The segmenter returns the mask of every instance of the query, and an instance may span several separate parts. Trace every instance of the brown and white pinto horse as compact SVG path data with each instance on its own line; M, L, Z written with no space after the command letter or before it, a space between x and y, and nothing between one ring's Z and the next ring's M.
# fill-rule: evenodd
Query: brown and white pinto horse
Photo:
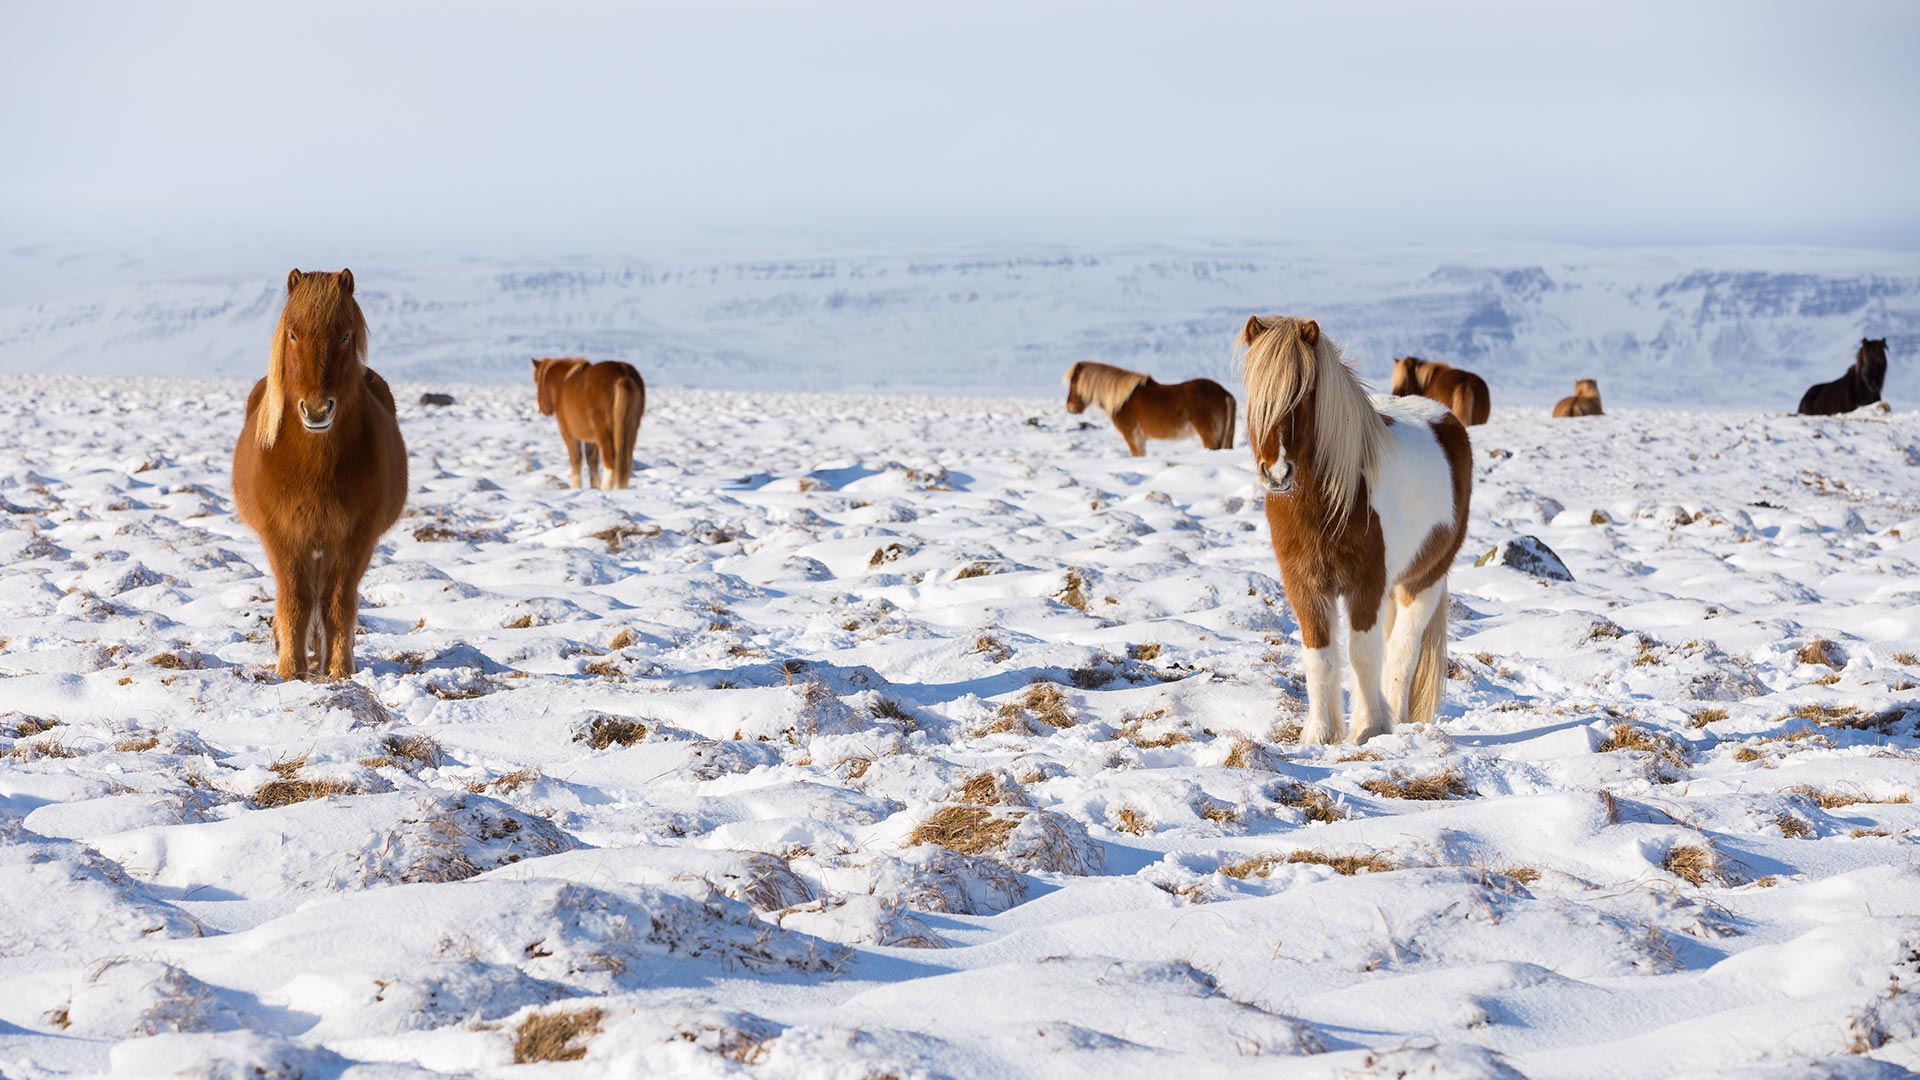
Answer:
M1171 385L1158 383L1148 375L1100 363L1083 361L1074 363L1064 378L1068 389L1066 408L1071 414L1080 414L1091 404L1104 408L1128 445L1132 457L1144 456L1147 439L1177 439L1196 433L1207 449L1232 448L1237 407L1233 396L1215 381L1202 378Z
M1603 415L1602 403L1595 379L1579 379L1576 383L1575 394L1557 402L1552 411L1553 418L1561 418Z
M1266 497L1266 515L1285 590L1301 629L1309 713L1300 737L1307 743L1333 743L1343 738L1341 679L1333 636L1342 599L1349 611L1348 658L1354 672L1353 742L1363 742L1405 721L1424 723L1436 716L1446 673L1447 572L1466 535L1471 487L1471 452L1467 432L1454 414L1421 398L1371 397L1316 322L1281 316L1255 317L1242 329L1248 432Z
M1472 426L1486 423L1490 414L1490 393L1486 382L1478 375L1443 363L1426 361L1411 356L1396 360L1390 384L1391 393L1397 396L1423 396L1447 406L1463 425Z
M1862 339L1854 364L1843 378L1809 387L1796 410L1799 415L1832 415L1847 412L1880 401L1888 364L1886 339Z
M628 488L632 472L634 449L646 404L645 383L633 365L616 361L593 363L583 358L532 359L538 407L542 415L555 416L570 460L572 487L581 488L581 465L584 456L592 487L602 488L601 467L604 461L608 475L603 489Z
M352 271L304 273L290 271L287 298L271 344L268 373L250 392L244 426L234 451L232 474L236 508L242 520L260 536L274 576L277 596L274 623L280 678L304 678L309 671L309 649L315 654L314 667L333 679L352 676L359 585L381 535L400 517L407 489L407 460L392 394L384 380L365 365L368 326L353 296Z

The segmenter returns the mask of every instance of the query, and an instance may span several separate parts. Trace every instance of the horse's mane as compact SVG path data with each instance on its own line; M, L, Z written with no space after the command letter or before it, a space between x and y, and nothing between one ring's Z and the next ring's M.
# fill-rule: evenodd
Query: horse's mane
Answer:
M1387 428L1369 399L1366 388L1343 358L1339 348L1312 322L1285 316L1253 317L1242 332L1238 342L1243 347L1249 436L1256 449L1277 438L1281 424L1309 393L1314 394L1316 427L1313 465L1337 522L1351 513L1362 482L1374 482Z
M1066 378L1067 383L1091 402L1099 406L1111 415L1124 405L1133 392L1151 377L1145 374L1097 362L1081 361L1073 365Z
M343 326L353 333L355 361L363 366L368 348L368 327L361 309L353 297L350 286L342 288L340 273L298 273L290 276L289 294L275 329L271 345L266 389L255 425L256 439L261 450L273 449L285 408L284 371L288 331L332 333Z

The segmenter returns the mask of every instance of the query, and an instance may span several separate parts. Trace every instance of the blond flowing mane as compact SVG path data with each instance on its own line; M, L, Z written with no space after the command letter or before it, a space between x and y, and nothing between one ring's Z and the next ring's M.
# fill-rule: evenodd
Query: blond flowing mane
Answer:
M1089 402L1098 406L1111 415L1119 410L1138 387L1151 377L1145 374L1097 362L1081 361L1073 365L1066 377L1067 384Z
M349 273L295 272L289 275L289 293L271 341L266 388L255 424L256 440L262 450L271 450L275 444L285 409L285 364L290 332L310 335L320 346L331 348L331 334L351 331L355 364L364 365L368 347L368 328L363 314L352 294L352 279Z
M1387 426L1367 395L1367 390L1332 341L1320 333L1317 323L1285 316L1254 316L1238 338L1244 353L1248 432L1257 453L1278 439L1281 423L1311 393L1315 404L1314 469L1332 511L1332 521L1343 521L1352 510L1362 482L1374 485Z

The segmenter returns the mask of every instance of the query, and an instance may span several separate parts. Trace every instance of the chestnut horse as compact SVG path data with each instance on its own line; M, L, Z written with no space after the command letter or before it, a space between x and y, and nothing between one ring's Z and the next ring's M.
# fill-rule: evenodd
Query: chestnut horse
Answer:
M1254 316L1241 332L1247 394L1248 434L1266 494L1266 516L1285 591L1301 628L1308 699L1302 742L1330 744L1343 737L1340 669L1333 638L1342 599L1349 612L1348 657L1354 672L1353 742L1388 732L1399 722L1430 722L1437 713L1447 670L1447 574L1466 534L1472 478L1471 450L1466 429L1450 411L1421 398L1371 396L1315 321L1279 316Z
M304 273L296 269L289 273L287 298L271 343L267 376L255 384L247 402L246 421L234 451L232 478L238 516L260 536L274 576L277 596L274 624L280 678L304 678L309 671L309 648L315 655L314 667L333 680L352 676L359 585L381 536L401 515L407 490L407 460L392 394L383 378L365 366L367 323L353 296L352 271Z
M580 489L582 458L586 460L591 486L601 488L601 464L607 465L606 490L629 487L636 441L645 408L646 396L644 381L632 365L622 362L593 363L583 358L532 359L538 407L542 415L555 416L570 459L572 487Z
M1573 396L1561 399L1554 407L1552 413L1553 417L1560 418L1604 415L1596 379L1581 379L1576 381L1576 390Z
M1443 363L1426 361L1411 356L1396 360L1389 389L1395 396L1423 396L1447 406L1463 425L1472 426L1486 423L1490 414L1490 394L1486 382L1478 375Z
M1847 374L1840 379L1811 386L1801 400L1797 410L1799 415L1830 415L1847 412L1880 401L1888 363L1886 339L1862 339L1855 361Z
M1100 363L1083 361L1074 363L1064 378L1068 389L1066 408L1071 414L1082 414L1089 404L1104 408L1128 445L1132 457L1144 456L1147 439L1177 439L1196 433L1206 449L1232 448L1237 407L1233 396L1216 382L1202 378L1171 385L1158 383L1148 375Z

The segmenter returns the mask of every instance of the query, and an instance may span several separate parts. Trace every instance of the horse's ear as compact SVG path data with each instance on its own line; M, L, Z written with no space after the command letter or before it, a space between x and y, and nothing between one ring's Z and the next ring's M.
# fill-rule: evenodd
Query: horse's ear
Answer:
M341 292L345 295L351 297L354 290L354 279L351 269L343 268L337 276Z
M1320 328L1315 320L1302 320L1298 326L1298 334L1302 341L1310 346L1317 345L1320 337Z
M287 282L287 289L290 294L301 279L303 275L297 267L289 271Z
M1265 329L1258 314L1250 317L1241 334L1241 343L1250 346Z

